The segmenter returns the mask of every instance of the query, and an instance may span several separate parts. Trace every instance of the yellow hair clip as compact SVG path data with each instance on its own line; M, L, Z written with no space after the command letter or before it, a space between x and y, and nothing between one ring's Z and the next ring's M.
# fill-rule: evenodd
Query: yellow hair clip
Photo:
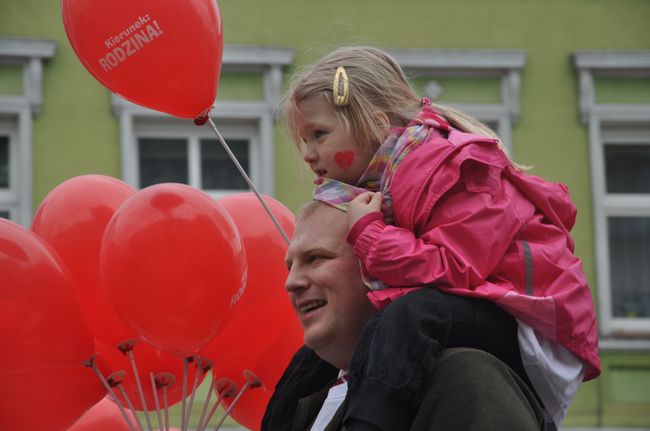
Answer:
M335 76L333 82L333 89L334 105L341 107L349 105L349 82L347 74L343 66L339 66L336 70Z

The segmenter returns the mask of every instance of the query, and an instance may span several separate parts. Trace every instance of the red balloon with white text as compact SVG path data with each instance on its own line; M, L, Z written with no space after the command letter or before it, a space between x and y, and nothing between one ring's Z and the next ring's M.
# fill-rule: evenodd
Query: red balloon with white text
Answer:
M223 38L220 14L215 0L152 1L148 0L62 0L62 13L65 30L74 51L87 70L101 83L111 91L136 104L184 118L195 118L209 109L215 101L223 51Z

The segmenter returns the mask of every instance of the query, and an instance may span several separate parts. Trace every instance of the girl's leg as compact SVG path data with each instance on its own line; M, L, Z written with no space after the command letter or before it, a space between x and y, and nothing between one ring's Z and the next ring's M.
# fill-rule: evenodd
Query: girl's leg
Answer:
M446 294L442 294L453 312L452 323L445 347L471 347L485 351L495 356L510 367L528 386L534 394L535 392L523 366L517 335L518 327L514 317L492 302L486 300Z

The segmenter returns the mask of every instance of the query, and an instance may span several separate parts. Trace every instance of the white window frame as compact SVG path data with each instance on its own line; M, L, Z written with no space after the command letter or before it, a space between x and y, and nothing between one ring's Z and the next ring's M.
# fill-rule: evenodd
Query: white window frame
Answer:
M163 124L140 124L136 122L135 129L136 142L143 138L173 138L186 140L188 145L188 184L197 188L201 188L201 168L200 145L201 139L217 139L212 131L204 127L198 127L187 124L175 124L171 123ZM218 128L227 143L229 139L240 139L248 141L249 159L249 176L255 185L255 179L262 178L262 154L257 129L254 123L244 124L238 125L228 125ZM215 198L219 198L234 193L242 192L242 190L216 190L204 189L204 191ZM135 181L133 185L137 188L141 188L140 180L138 147L136 144L136 152Z
M42 39L0 37L0 66L17 65L22 67L22 81L23 93L16 95L0 95L0 117L3 123L3 130L10 134L10 164L12 185L11 189L0 198L2 207L9 206L11 219L27 227L31 224L32 214L33 186L33 118L39 114L42 103L42 80L43 62L53 57L56 49L56 42Z
M408 75L436 78L453 77L491 77L500 79L501 93L500 103L488 104L448 104L469 114L483 122L497 125L496 131L500 137L505 148L512 154L512 129L520 116L520 73L525 65L526 57L525 51L519 50L504 50L488 49L478 50L470 49L466 50L426 49L388 49L387 51L396 59Z
M0 114L0 136L4 136L8 138L8 146L9 158L8 162L9 174L9 188L0 188L0 212L9 212L9 220L15 220L18 210L18 186L19 182L18 165L18 151L16 129L16 123L5 118L4 120Z
M599 329L604 336L601 340L601 348L630 349L637 348L650 349L650 318L639 318L631 319L614 317L611 298L609 242L608 235L608 216L635 216L650 217L650 195L640 194L607 194L605 180L606 170L604 153L605 145L619 142L628 143L642 143L650 141L650 137L623 129L626 125L640 126L650 131L650 104L600 104L596 102L595 78L600 77L624 78L629 77L650 77L650 51L581 51L574 53L573 59L579 78L580 115L584 124L588 127L591 169L596 267L599 305Z
M282 85L282 70L293 61L293 50L288 48L252 46L241 46L225 45L222 60L222 72L234 73L243 72L253 72L262 74L263 84L263 100L224 100L218 97L210 114L214 122L226 141L229 133L234 137L241 135L249 139L250 145L251 180L260 193L273 196L275 192L275 176L274 161L275 145L274 141L275 125L274 111L280 100ZM198 127L193 125L192 120L183 120L133 104L116 95L112 95L113 109L120 122L120 135L122 176L124 181L137 188L139 181L137 145L138 136L142 133L139 129L141 123L149 127L154 124L162 130L162 125L166 125L168 133L173 129L188 131L188 126L197 130L189 135L193 135L216 138L207 125ZM222 191L212 195L221 196L230 192ZM190 176L196 175L191 165Z

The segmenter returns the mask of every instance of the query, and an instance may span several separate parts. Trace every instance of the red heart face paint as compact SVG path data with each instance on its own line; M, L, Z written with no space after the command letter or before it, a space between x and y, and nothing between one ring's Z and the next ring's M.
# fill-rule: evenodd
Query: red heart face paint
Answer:
M347 169L354 163L355 153L352 151L344 151L335 153L335 161L338 166L343 169Z

